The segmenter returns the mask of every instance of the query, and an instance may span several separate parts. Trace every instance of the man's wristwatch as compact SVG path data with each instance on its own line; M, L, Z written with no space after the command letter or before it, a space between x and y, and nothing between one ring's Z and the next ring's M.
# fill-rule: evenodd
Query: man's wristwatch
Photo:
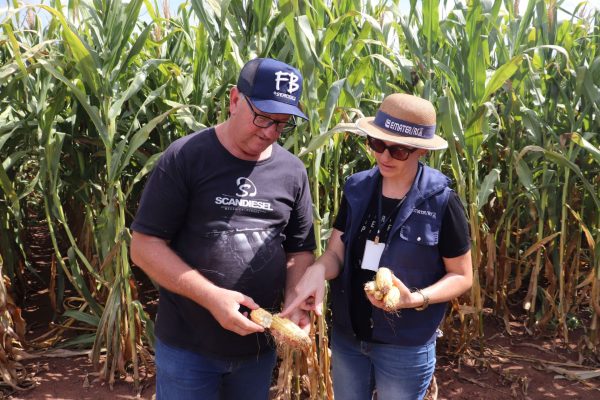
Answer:
M423 303L421 306L417 307L415 307L415 310L419 311L423 311L424 310L428 307L429 303L429 297L425 294L423 293L421 289L415 289L414 292L416 292L420 294L423 298Z

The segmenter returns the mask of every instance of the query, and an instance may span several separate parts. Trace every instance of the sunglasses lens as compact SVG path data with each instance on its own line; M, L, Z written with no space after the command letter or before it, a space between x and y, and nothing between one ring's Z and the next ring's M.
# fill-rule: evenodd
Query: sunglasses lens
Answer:
M407 149L403 147L390 146L388 149L390 153L390 154L393 158L401 161L405 161L409 156L411 152Z
M369 136L367 136L369 147L373 150L378 153L382 153L386 148L387 147L384 142L378 139L373 138Z
M374 151L378 153L383 153L387 149L391 157L397 160L402 161L407 160L411 153L415 151L415 148L408 148L401 145L392 145L390 146L386 145L384 141L367 136L368 146Z

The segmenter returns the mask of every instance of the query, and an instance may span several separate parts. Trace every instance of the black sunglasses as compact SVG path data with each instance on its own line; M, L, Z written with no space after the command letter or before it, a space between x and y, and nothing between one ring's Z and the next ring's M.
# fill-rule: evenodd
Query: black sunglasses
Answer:
M384 141L374 138L370 136L367 136L367 141L370 148L374 151L378 153L383 153L387 148L392 158L400 161L404 161L408 159L411 153L417 150L417 148L412 148L406 147L402 145L386 145Z
M255 111L254 107L247 97L243 96L247 103L254 116L253 122L255 126L262 128L267 128L275 124L276 124L276 131L281 134L282 133L287 133L293 130L297 126L293 117L294 116L290 116L290 121L278 121L264 115L259 114Z

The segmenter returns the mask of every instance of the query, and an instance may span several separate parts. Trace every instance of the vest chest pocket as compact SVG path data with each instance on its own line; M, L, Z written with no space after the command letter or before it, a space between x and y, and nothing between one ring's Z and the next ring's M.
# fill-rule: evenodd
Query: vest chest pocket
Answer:
M402 239L415 244L426 246L433 246L438 244L440 226L429 218L415 218L413 217L402 226L400 230L400 236Z

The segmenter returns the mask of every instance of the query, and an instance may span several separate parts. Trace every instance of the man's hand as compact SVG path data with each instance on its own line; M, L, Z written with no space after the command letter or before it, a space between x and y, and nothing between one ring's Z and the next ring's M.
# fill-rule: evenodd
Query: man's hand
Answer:
M208 310L223 328L234 332L242 336L245 336L254 333L263 332L264 328L249 319L247 313L240 312L241 306L244 306L251 310L259 308L259 305L254 302L253 299L239 292L225 289L215 286L208 295L205 305Z

